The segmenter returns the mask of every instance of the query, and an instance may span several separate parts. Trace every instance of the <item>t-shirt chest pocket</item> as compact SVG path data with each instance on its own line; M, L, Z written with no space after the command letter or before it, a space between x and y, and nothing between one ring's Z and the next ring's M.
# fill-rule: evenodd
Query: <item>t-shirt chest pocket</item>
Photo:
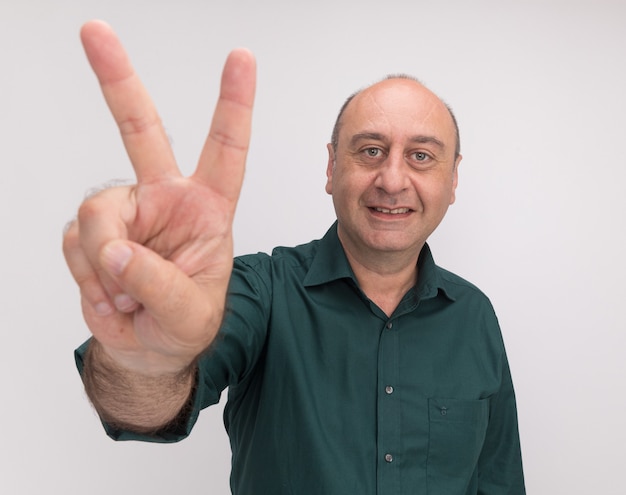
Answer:
M461 483L466 482L470 477L476 466L484 441L489 419L489 399L473 400L430 398L428 402L429 420L429 439L427 468L429 492L433 494L444 493L452 494L463 493L463 486L455 486L455 480ZM441 489L450 490L445 492Z

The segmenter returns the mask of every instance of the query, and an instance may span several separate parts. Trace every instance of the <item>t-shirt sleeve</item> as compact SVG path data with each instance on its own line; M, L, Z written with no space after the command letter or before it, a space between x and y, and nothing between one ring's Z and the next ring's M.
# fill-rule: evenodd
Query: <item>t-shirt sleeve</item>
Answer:
M502 378L500 390L490 399L490 413L488 429L479 462L479 485L478 494L483 495L498 495L502 494L525 495L525 489L519 435L515 395L507 358L505 353L502 353L501 374Z

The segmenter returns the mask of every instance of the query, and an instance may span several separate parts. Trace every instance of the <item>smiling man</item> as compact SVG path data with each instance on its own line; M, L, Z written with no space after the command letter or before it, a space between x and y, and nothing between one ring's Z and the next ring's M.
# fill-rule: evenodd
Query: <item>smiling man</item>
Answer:
M391 77L349 98L340 113L329 152L327 192L332 195L338 222L338 236L363 291L388 314L392 313L402 297L416 282L418 256L426 240L443 219L449 205L454 202L460 159L456 122L448 108L431 92L416 81L405 77Z
M120 131L137 177L137 185L108 189L86 200L64 238L64 253L81 291L83 314L94 337L77 349L76 358L87 392L112 439L175 442L189 434L202 408L217 403L223 390L229 388L224 417L232 448L231 489L235 495L377 494L518 495L525 493L513 386L497 319L488 299L475 286L436 265L426 242L454 201L460 160L458 127L451 111L430 91L412 78L392 76L351 96L339 113L328 149L327 192L332 195L338 220L321 239L293 248L277 248L271 253L232 258L232 221L241 185L249 137L255 74L254 58L245 50L234 51L227 60L212 125L195 173L186 179L179 172L158 115L113 32L103 23L91 22L81 31L85 49Z

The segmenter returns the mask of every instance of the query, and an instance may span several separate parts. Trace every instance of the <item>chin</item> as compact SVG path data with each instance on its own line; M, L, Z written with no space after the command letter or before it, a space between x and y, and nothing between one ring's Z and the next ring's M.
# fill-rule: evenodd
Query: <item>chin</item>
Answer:
M400 238L391 235L387 232L378 235L374 237L370 237L366 243L370 248L371 250L378 251L382 253L406 252L412 249L417 249L416 243L415 243L413 238L409 239L403 236Z

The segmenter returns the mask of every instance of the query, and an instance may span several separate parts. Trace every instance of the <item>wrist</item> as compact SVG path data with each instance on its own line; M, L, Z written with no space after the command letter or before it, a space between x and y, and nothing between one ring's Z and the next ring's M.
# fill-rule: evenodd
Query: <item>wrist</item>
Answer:
M188 374L195 366L197 357L190 354L186 356L169 356L149 350L119 350L102 344L96 338L92 338L88 351L97 362L122 374L130 374L147 379L171 379Z
M85 365L83 375L86 393L103 421L117 428L142 433L153 433L165 427L178 417L189 401L196 380L197 366L195 360L183 368L172 371L161 368L147 369L143 367L138 371L124 367L96 340L93 338L85 355Z

